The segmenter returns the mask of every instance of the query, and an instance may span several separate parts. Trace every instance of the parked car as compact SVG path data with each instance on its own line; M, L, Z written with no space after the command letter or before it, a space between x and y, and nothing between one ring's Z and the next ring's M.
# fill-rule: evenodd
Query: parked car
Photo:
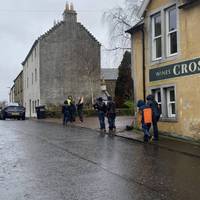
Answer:
M25 120L25 108L22 106L8 106L4 108L1 111L0 116L1 114L0 118L4 120L7 118L12 118L20 120L20 119Z

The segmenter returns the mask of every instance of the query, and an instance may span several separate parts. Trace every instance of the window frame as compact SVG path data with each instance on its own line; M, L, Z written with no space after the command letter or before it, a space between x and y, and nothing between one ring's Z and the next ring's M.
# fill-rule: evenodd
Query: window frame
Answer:
M157 102L161 110L161 114L160 117L162 117L162 101L161 88L155 88L157 89L153 89L152 91L153 95L154 93L155 99ZM158 94L160 91L160 100L159 102Z
M154 14L151 17L151 25L152 31L151 36L152 42L151 40L152 48L152 60L154 61L161 60L163 55L162 51L162 47L163 41L162 43L163 38L162 31L162 17L161 12L158 12ZM161 34L159 36L155 36L155 18L157 17L160 16L161 24ZM156 40L160 38L161 40L161 55L160 57L156 57L156 50L157 52L156 45Z
M34 102L34 100L32 100L32 113L35 113Z
M166 9L165 10L165 37L166 43L165 41L166 51L166 57L170 57L174 56L178 54L178 31L177 24L178 26L177 17L178 17L177 14L177 10L176 5L174 5ZM169 29L169 21L170 23L169 16L169 12L175 9L176 11L176 29L171 31ZM177 48L177 52L173 53L169 52L171 51L171 43L170 41L171 37L170 37L172 33L176 33L177 40L176 41Z
M32 86L34 82L33 79L34 81L34 75L32 71L31 75L32 79Z
M150 30L150 33L148 33L148 44L150 48L151 56L150 54L149 61L151 65L152 65L163 62L170 60L169 61L176 59L176 58L180 52L179 39L180 39L179 30L179 11L177 3L170 3L166 5L154 10L154 11L149 13L148 16L148 25L147 29ZM166 31L167 33L166 26L166 12L174 8L176 9L176 28L177 46L177 52L169 55L167 52L168 51L166 45L167 47L167 40ZM162 57L159 58L155 58L155 49L153 43L153 31L154 33L153 22L155 16L160 13L161 17L161 37L162 35L161 44L161 53Z
M170 87L166 88L166 93L167 107L167 117L170 118L175 118L176 116L176 97L174 87ZM174 90L172 91L174 91L174 101L171 101L170 96L170 91ZM173 104L175 104L175 114L172 113L171 106L169 106Z
M37 68L35 68L35 82L37 82Z
M155 95L155 99L161 107L161 112L162 110L161 117L161 121L178 121L178 112L177 107L178 109L177 100L176 89L176 85L172 84L173 85L164 85L152 87L149 88L149 92ZM175 114L173 114L169 112L168 99L166 98L170 98L166 96L171 95L166 91L171 91L169 90L173 88L174 92L174 101L169 102L171 103L175 103ZM157 98L156 90L157 91L159 91L160 89L161 96L161 100L160 105Z

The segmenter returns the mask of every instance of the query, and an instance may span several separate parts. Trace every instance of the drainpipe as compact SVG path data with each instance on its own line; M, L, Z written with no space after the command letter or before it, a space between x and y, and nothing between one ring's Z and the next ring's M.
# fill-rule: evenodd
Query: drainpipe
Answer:
M142 43L143 53L142 51L143 56L142 54L143 58L142 62L143 68L143 96L145 102L146 100L146 90L145 85L146 81L145 70L146 69L145 66L145 38L144 29L144 25L142 28L142 41L143 45Z

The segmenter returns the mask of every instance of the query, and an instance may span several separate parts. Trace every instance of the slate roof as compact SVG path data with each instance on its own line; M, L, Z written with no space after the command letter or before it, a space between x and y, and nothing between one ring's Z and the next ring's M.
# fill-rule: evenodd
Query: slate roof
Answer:
M101 79L108 80L117 80L118 76L118 68L101 68Z

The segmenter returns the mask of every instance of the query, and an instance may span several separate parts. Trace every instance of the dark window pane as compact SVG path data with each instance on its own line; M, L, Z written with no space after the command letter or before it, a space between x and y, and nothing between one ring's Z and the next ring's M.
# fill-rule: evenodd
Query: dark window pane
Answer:
M154 21L155 32L155 36L157 36L161 35L161 19L160 15L156 15L158 16L155 16Z
M158 102L161 102L161 93L162 92L158 91Z
M157 38L156 41L156 58L160 58L162 56L161 49L161 38Z
M175 101L175 95L174 90L170 90L170 99L171 103L173 101Z
M159 106L159 107L161 115L162 115L162 107L160 103Z
M177 32L174 32L170 34L170 54L177 53Z
M175 8L169 11L169 31L172 31L176 29L177 27L176 13L176 9Z
M175 107L175 103L172 103L171 106L172 110L172 114L176 114Z

